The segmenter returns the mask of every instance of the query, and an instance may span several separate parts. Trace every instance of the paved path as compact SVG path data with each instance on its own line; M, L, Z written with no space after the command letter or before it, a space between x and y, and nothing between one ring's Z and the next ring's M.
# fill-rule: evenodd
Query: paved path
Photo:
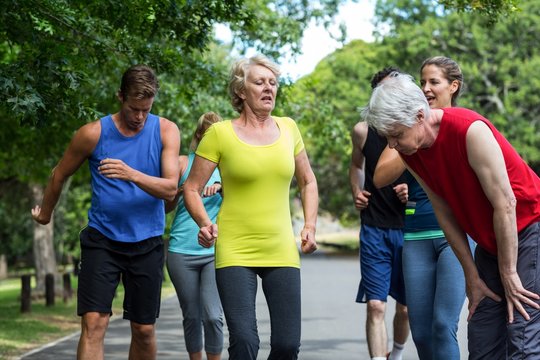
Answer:
M299 359L310 360L369 360L365 332L366 306L354 302L359 279L358 256L341 256L321 253L302 257L302 300L303 304L302 343ZM173 297L164 300L157 324L158 360L187 360L181 326L181 316L177 298ZM106 337L105 346L106 360L126 360L129 346L129 322L115 317L111 322ZM78 333L48 346L29 353L20 358L26 360L70 360L75 359ZM266 359L268 355L270 330L268 313L262 292L259 287L257 302L258 322L261 345L258 359ZM458 335L461 346L462 360L467 358L464 309ZM418 358L413 343L410 338L406 346L403 360L413 360ZM387 324L391 330L391 320L395 303L389 300L388 308ZM224 359L228 358L224 350ZM225 338L227 347L227 332Z

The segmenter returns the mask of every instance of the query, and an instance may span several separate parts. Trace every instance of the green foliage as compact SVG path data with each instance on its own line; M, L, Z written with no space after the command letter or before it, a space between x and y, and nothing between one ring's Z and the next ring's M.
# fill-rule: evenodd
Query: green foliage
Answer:
M312 20L328 24L342 0L296 1L270 0L209 0L205 1L169 0L104 1L86 0L4 0L0 14L0 116L4 119L0 140L0 180L15 179L24 186L32 182L44 183L65 149L74 132L81 126L117 109L118 104L115 96L122 72L132 64L144 63L154 67L160 79L161 89L154 105L153 112L175 121L182 129L182 152L186 152L197 118L206 111L216 111L226 118L233 115L225 93L231 48L214 42L214 25L220 23L229 25L233 32L235 45L252 46L275 59L286 51L297 52L303 31ZM55 214L56 244L60 252L71 251L76 255L80 225L85 222L88 203L88 173L84 169L70 185L70 191L60 202ZM31 250L31 225L28 205L14 206L10 203L0 205L0 214L8 215L0 219L0 227L18 234L1 238L11 245L1 245L0 251L6 251L13 258L20 252ZM16 235L24 239L24 247L16 239ZM27 196L26 191L17 191L22 196Z
M317 176L322 207L344 221L349 221L359 215L352 204L348 177L351 149L350 132L355 123L360 120L359 107L367 102L370 92L370 80L373 74L382 67L386 66L385 59L381 57L377 46L359 40L354 41L322 60L313 73L302 78L284 93L286 100L285 114L294 118L299 124L314 171Z
M460 63L465 76L466 90L459 105L471 108L493 121L534 169L540 169L540 134L538 121L539 109L540 80L531 75L540 64L540 58L535 39L540 38L540 4L535 1L521 1L522 10L494 24L491 19L478 12L458 12L428 0L389 0L377 2L376 15L380 38L377 42L370 44L354 40L320 62L314 72L301 79L286 92L287 102L283 113L296 119L302 131L310 158L319 183L321 206L343 221L349 221L358 215L351 202L347 171L350 161L350 146L349 132L359 119L358 108L366 104L370 95L369 80L375 72L386 66L396 66L418 78L420 64L428 57L438 55L450 56Z
M397 28L404 24L422 24L427 18L441 17L453 12L476 14L481 16L488 25L492 25L502 18L514 14L519 11L518 4L522 0L377 0L375 10L375 24L377 29L375 33L380 38L387 34L395 34Z
M30 215L31 204L29 200L31 196L26 185L13 178L0 181L0 219L1 223L0 230L0 253L6 254L10 254L10 260L21 259L28 253L32 251L32 221Z
M141 0L131 2L44 0L6 0L0 15L0 33L5 40L0 43L0 69L0 113L9 123L10 140L0 145L1 154L15 154L17 166L13 167L8 158L0 167L4 175L41 181L46 179L51 159L58 159L75 129L84 123L96 119L101 113L111 111L112 98L124 69L135 63L147 63L162 75L170 74L175 83L175 92L185 106L213 81L214 68L208 66L203 55L212 42L214 23L229 23L235 34L235 40L249 46L253 45L270 55L279 55L286 44L296 52L303 30L312 19L325 19L334 14L340 1L323 0L319 2L245 1L236 0L190 1Z
M470 11L477 12L483 15L487 16L488 22L492 24L499 20L501 16L509 15L517 11L520 0L439 0L439 2L447 8L451 8L456 9L461 12L464 11Z
M540 2L528 0L520 2L522 10L494 24L486 31L490 20L481 15L472 13L449 13L444 16L430 16L420 23L401 23L396 32L384 38L381 43L387 58L398 64L405 70L416 76L422 61L429 56L442 55L451 57L460 64L465 78L466 90L460 101L460 106L472 108L489 119L499 128L528 163L534 168L538 168L540 163L540 134L538 120L539 111L538 106L540 83L533 75L540 61L540 52L535 44L540 35Z

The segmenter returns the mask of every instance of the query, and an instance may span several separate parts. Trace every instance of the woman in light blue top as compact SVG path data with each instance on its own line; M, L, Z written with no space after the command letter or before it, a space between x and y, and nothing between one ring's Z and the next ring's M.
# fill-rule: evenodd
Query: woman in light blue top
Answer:
M190 145L190 151L188 155L179 157L180 167L180 173L179 190L174 201L165 203L167 213L177 208L171 229L167 260L167 268L177 293L183 315L183 324L186 347L190 360L198 360L202 359L204 348L208 360L220 360L223 346L223 314L215 279L214 247L206 248L199 245L198 240L199 227L191 217L184 206L184 200L182 195L183 185L188 176L195 156L194 152L208 127L222 119L212 111L202 115L199 120ZM221 192L221 179L217 167L204 187L203 202L210 217L215 221L222 202ZM204 329L204 343L203 340L203 327Z

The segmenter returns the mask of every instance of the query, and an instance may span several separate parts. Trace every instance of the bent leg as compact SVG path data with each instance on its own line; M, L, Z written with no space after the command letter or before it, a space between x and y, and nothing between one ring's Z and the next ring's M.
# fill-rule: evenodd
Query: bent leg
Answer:
M157 346L155 332L155 324L141 324L131 321L131 330L132 334L129 355L129 360L155 360L157 355Z
M434 299L435 295L436 267L436 259L432 240L405 240L403 248L403 272L406 290L410 328L417 352L420 359L432 359L432 331Z
M508 359L540 359L540 310L524 304L524 308L530 316L530 320L526 321L519 312L514 309L514 322L508 325L509 342L508 347ZM536 294L540 294L540 223L536 223L526 228L519 233L517 267L517 271L524 288ZM536 303L540 303L537 299Z
M224 312L229 333L229 348L228 348L230 359L256 360L260 343L257 329L256 312L257 275L253 269L244 267L231 266L222 268L216 270L216 280L220 297Z
M388 343L387 332L384 320L386 306L385 302L378 300L369 300L367 303L367 313L366 330L369 353L371 357L385 357L388 352Z
M215 264L213 259L213 255L207 257L207 261L201 269L201 287L202 313L205 341L205 349L208 359L220 359L223 348L223 312L217 288L215 276Z
M497 302L487 297L480 302L475 312L468 323L468 338L469 360L493 360L506 359L507 341L507 313L505 296L498 269L497 258L489 254L477 246L475 253L475 260L481 279L486 283L487 287L497 294L504 300Z
M262 281L262 287L267 301L271 323L271 350L268 360L297 360L300 346L301 328L301 312L300 269L291 267L279 267L277 268L268 268L262 271L261 275Z
M104 358L104 339L110 316L109 313L88 312L82 315L81 322L81 332L77 350L77 360L98 360Z
M167 259L167 268L172 282L175 288L179 301L182 312L183 322L182 320L186 349L188 353L195 353L202 352L203 348L202 328L200 286L200 279L199 268L197 264L197 260L199 256L188 255L177 253L169 252Z
M433 358L436 359L442 358L450 360L460 359L460 355L459 344L457 338L458 325L465 298L465 281L462 268L457 258L448 243L444 238L432 240L439 252L437 267L437 285L434 305L433 322Z

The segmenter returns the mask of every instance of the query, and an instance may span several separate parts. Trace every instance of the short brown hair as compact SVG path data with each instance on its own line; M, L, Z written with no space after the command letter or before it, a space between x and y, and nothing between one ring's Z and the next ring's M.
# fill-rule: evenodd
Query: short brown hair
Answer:
M136 99L146 99L155 97L159 88L159 85L157 77L153 70L149 67L145 65L135 65L125 71L122 77L119 93L123 98L132 97Z

